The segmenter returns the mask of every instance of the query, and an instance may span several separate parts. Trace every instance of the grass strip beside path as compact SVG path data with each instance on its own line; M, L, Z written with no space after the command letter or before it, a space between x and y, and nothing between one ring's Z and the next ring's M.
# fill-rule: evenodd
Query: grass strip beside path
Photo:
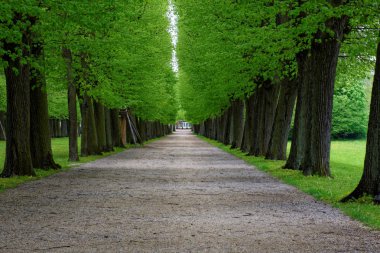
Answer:
M340 203L339 200L351 192L357 185L361 177L363 170L365 151L365 140L354 140L332 141L331 148L331 164L332 178L326 178L315 176L311 176L305 177L301 171L281 169L286 161L279 161L267 160L263 157L256 157L250 156L238 149L232 149L228 146L213 140L200 136L199 138L235 156L240 158L259 169L268 173L285 183L292 185L304 192L311 195L317 199L325 202L335 207L339 208L342 212L351 217L362 222L370 227L380 230L380 206L374 205L370 199L365 197L355 202L344 203ZM288 144L288 152L290 146Z
M68 162L68 148L69 144L68 142L68 138L52 138L52 149L54 157L55 162L61 165L63 169L55 170L48 170L36 169L36 177L28 176L17 176L9 178L0 178L0 192L10 188L14 188L21 184L29 181L36 180L55 174L59 172L66 171L73 167L102 158L121 152L125 150L124 148L114 148L114 151L105 153L103 155L99 155L84 157L80 157L80 161L74 162ZM4 163L5 155L5 148L6 144L5 141L0 141L0 169L1 171ZM132 147L134 145L128 145L126 148ZM80 149L80 137L79 139L79 151Z

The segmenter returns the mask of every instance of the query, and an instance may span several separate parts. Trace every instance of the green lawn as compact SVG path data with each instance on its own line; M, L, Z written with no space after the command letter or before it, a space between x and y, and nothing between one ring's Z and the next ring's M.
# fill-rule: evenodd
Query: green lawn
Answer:
M331 162L332 178L324 178L316 176L304 177L300 171L286 170L280 168L284 165L284 161L272 161L259 157L246 156L246 154L236 149L231 150L230 147L209 139L199 136L204 140L242 159L264 171L269 173L284 182L294 186L318 199L328 203L339 208L348 215L376 229L380 229L380 206L375 205L367 198L363 198L356 202L346 203L340 203L339 200L351 192L357 185L362 175L366 141L364 140L355 140L333 141L331 151Z
M97 159L105 157L112 154L120 152L125 149L119 148L115 148L115 152L104 153L104 155L81 157L79 162L68 162L68 138L53 138L52 141L52 147L55 161L63 167L59 170L43 170L37 169L36 171L37 177L24 176L20 176L9 178L0 178L0 192L6 190L4 189L13 188L22 183L25 182L38 179L44 177L54 174L58 172L67 170L71 167L75 166L79 164L88 162L93 161ZM2 168L4 163L5 155L5 141L0 141L0 171ZM80 144L80 138L79 140L79 146Z

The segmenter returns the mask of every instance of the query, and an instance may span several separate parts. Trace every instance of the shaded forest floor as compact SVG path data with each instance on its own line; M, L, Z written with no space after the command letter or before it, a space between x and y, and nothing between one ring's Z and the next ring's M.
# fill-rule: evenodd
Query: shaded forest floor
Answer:
M2 232L0 236L0 252L44 251L49 252L153 252L198 252L202 251L229 252L380 252L379 231L372 230L342 214L339 210L319 201L289 185L283 183L237 158L199 139L188 131L179 131L174 134L140 148L131 149L40 180L26 183L15 189L10 189L0 194L0 221Z

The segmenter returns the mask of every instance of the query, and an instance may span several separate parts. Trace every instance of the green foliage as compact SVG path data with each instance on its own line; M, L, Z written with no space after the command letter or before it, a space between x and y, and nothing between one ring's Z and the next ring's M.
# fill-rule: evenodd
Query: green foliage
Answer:
M347 39L341 50L341 58L338 65L335 86L333 111L332 134L332 138L360 138L366 136L369 110L369 103L370 97L368 92L371 88L371 84L370 80L374 66L376 43L376 38L371 29L364 29L366 30L352 32ZM362 40L353 39L360 33L363 38Z
M73 60L73 76L79 92L85 93L111 108L130 108L140 117L147 120L158 120L164 123L175 122L177 104L174 91L175 77L170 65L172 52L170 37L167 31L169 23L165 15L168 5L167 1L159 0L146 1L136 0L115 0L109 1L95 0L67 1L63 2L52 0L42 1L20 1L8 0L0 4L0 56L7 55L16 57L2 47L2 41L14 42L22 49L28 50L30 45L25 44L21 40L22 33L31 29L38 39L44 46L45 57L43 63L31 58L25 59L25 62L41 69L46 74L49 105L49 113L51 117L60 118L67 118L67 94L66 65L62 55L62 48L71 49ZM21 22L13 24L13 17L22 14Z
M177 120L186 120L186 114L184 110L183 109L179 109L177 115Z
M368 100L365 91L365 87L363 83L358 82L352 84L337 88L334 95L333 119L332 124L332 138L358 138L366 136L369 108Z
M119 76L121 84L118 88L118 93L122 95L123 106L133 108L134 113L142 118L148 120L160 120L163 122L173 122L175 118L177 106L175 102L174 84L176 80L170 64L171 58L171 50L170 37L166 30L168 27L168 21L164 15L167 5L158 1L147 3L143 14L140 18L133 16L130 24L120 24L124 41L119 40L122 38L116 38L119 42L118 47L119 57L113 69L120 73L125 73Z
M33 0L6 0L0 2L0 57L6 56L13 59L17 58L21 58L23 63L31 62L30 58L25 56L23 52L29 50L30 45L26 44L23 40L23 36L33 29L35 21L35 17L39 16L43 10L37 5L39 1ZM4 48L4 42L16 45L17 50L11 50L8 48Z
M218 1L214 0L197 2L182 0L177 0L176 4L179 11L179 36L178 53L180 61L179 92L182 106L189 120L196 123L208 118L219 115L229 104L232 98L238 98L243 99L251 94L263 80L269 80L275 83L278 78L295 77L297 73L297 66L296 57L298 53L309 49L313 41L317 42L314 35L319 32L325 32L330 36L334 36L333 32L327 28L326 22L332 18L350 17L351 35L346 37L347 43L342 50L344 57L349 57L351 63L355 64L358 74L362 68L363 58L370 59L374 54L374 43L378 37L367 27L378 26L378 9L380 1L357 1L348 3L344 1L296 1L292 0L280 1ZM363 47L371 48L363 51Z
M380 209L374 204L369 202L364 199L360 202L340 203L339 200L351 193L358 183L362 175L366 143L364 140L346 141L333 141L331 149L331 164L332 178L326 178L315 176L304 177L301 171L289 170L282 169L284 161L277 161L267 160L262 157L257 157L249 156L237 149L233 149L215 141L200 137L202 139L220 148L225 151L234 155L257 167L257 168L270 174L288 184L292 185L313 196L317 199L321 200L341 209L346 214L364 223L369 226L380 229ZM290 145L287 146L289 151Z

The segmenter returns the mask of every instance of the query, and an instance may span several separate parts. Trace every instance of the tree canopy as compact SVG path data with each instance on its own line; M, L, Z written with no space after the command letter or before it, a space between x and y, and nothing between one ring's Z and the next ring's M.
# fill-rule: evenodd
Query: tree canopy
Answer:
M297 74L297 54L311 47L315 33L324 31L331 32L326 25L326 21L333 17L349 16L348 34L345 38L341 51L338 72L340 86L350 85L354 82L359 82L370 75L370 71L373 67L377 36L376 29L371 29L378 26L378 13L379 1L352 1L348 4L343 1L268 1L264 0L252 2L242 1L206 1L199 3L188 1L176 0L179 11L179 19L180 33L178 46L181 69L179 81L182 105L189 120L196 123L211 117L220 115L224 109L228 107L233 98L243 99L251 94L257 85L263 80L270 80L275 83L284 78L294 78Z
M62 48L69 48L72 52L75 75L81 84L79 89L111 108L130 108L140 117L147 120L157 120L167 123L175 121L177 106L174 91L175 77L170 65L172 50L170 42L170 36L167 31L169 24L165 14L169 4L165 1L156 0L150 1L139 1L135 0L123 1L69 1L63 2L49 0L45 1L2 1L1 6L0 31L0 39L11 41L21 44L22 24L9 26L12 19L12 11L20 12L20 15L34 17L36 23L32 28L38 35L40 40L44 45L44 62L40 63L34 59L24 59L40 66L46 74L50 116L57 118L67 118L67 98L64 61L62 57ZM86 75L88 79L84 80L81 59L84 53L87 57L88 67ZM0 45L0 55L9 54ZM1 91L0 104L5 101ZM4 87L2 78L0 88ZM0 110L5 107L1 104Z

